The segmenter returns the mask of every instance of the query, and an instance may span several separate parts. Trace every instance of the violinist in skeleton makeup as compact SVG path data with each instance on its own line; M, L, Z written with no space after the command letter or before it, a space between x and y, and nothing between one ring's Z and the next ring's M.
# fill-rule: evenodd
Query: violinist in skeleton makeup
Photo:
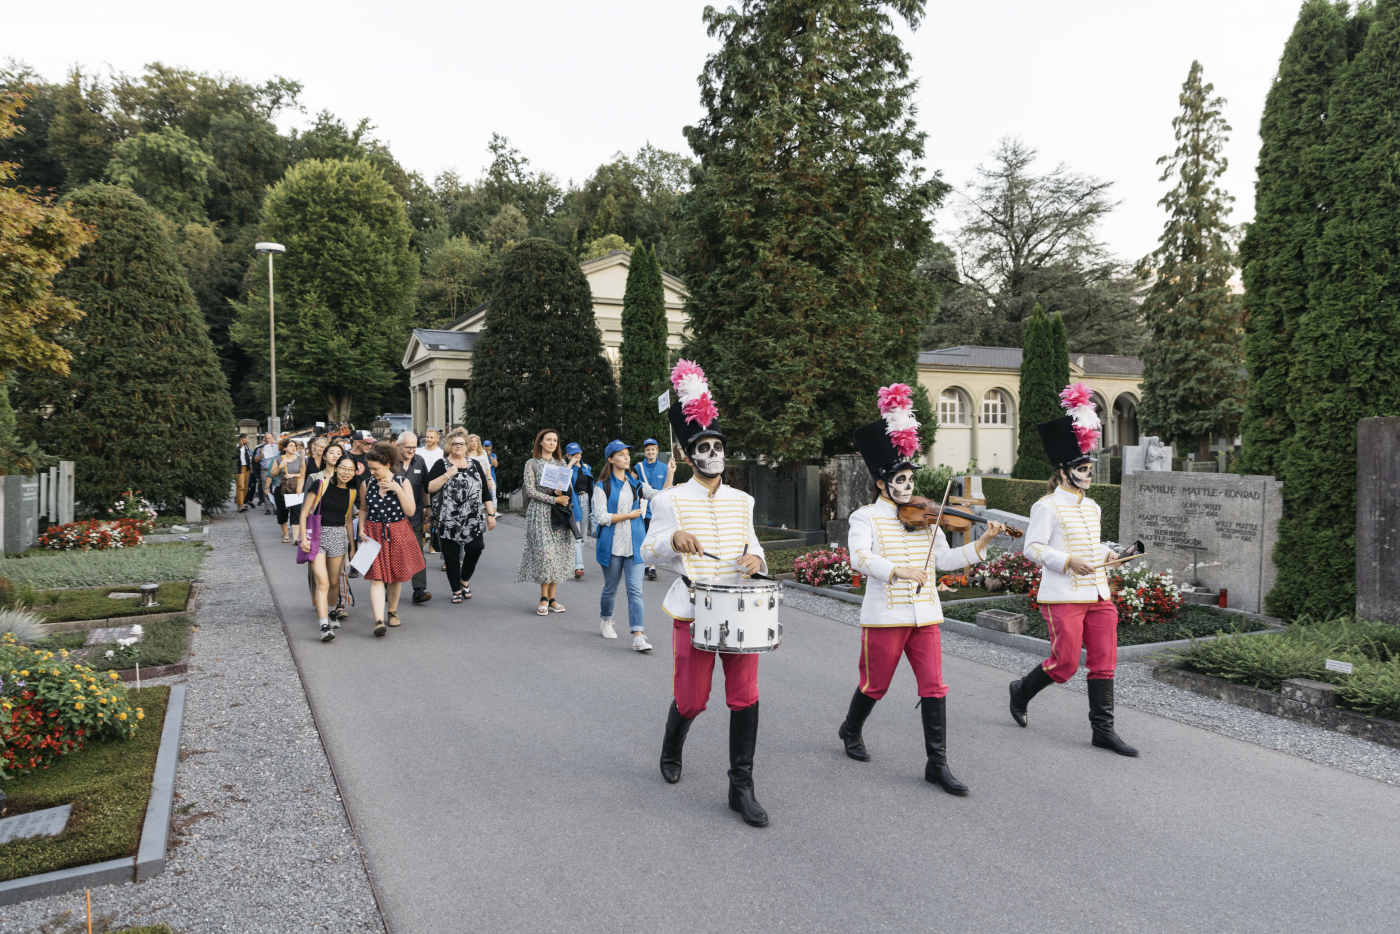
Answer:
M663 608L673 619L673 700L667 722L660 762L661 773L669 784L680 781L682 750L691 721L706 708L717 654L724 668L726 701L730 711L729 806L751 826L767 826L768 816L755 797L752 773L758 722L757 654L722 654L692 647L689 630L694 614L689 585L691 580L768 572L763 550L753 529L753 497L724 484L725 440L703 371L691 361L681 360L670 377L677 397L668 414L680 454L695 472L689 481L662 491L650 501L652 518L641 552L647 565L669 565L678 575L664 599Z
M955 570L983 561L990 542L1006 527L991 521L981 538L958 549L951 548L938 525L912 530L899 520L896 504L909 502L914 492L914 457L919 452L918 425L912 414L912 389L902 383L879 389L878 403L883 419L858 428L853 436L877 487L875 501L851 514L848 541L851 567L868 578L861 613L861 644L858 685L838 734L850 758L864 762L872 759L862 740L862 725L888 689L901 655L907 656L916 677L927 757L925 778L953 795L966 795L969 789L948 770L946 751L946 696L949 691L942 678L939 624L943 618L934 578L927 565L932 545L933 563L938 570Z

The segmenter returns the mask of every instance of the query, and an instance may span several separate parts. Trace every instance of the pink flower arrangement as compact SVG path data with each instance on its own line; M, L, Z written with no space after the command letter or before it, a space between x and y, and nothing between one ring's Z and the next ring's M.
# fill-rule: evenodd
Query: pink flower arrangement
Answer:
M905 459L913 458L921 448L918 432L919 424L913 415L912 402L913 391L907 384L898 383L878 389L877 406L886 423L886 431L896 451Z
M682 412L687 419L694 422L704 428L708 428L718 417L718 411L712 399L703 369L695 362L681 359L673 369L671 376L672 385L682 406Z
M848 550L839 546L832 549L820 548L799 556L793 563L794 579L809 586L824 587L834 584L845 584L851 581L851 573Z
M54 550L65 551L104 550L138 546L144 543L143 533L144 521L139 519L119 519L113 522L90 520L50 527L39 539L40 546Z

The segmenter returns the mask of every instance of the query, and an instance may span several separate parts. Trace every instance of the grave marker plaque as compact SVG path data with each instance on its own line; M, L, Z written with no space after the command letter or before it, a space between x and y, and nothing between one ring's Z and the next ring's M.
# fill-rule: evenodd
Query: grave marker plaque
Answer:
M34 811L12 817L0 819L0 845L17 839L36 836L56 836L64 831L71 812L71 804Z
M1168 472L1145 472L1124 478L1120 516L1120 542L1143 541L1147 547L1147 560L1156 570L1172 569L1176 583L1190 582L1195 576L1210 590L1229 589L1231 607L1263 613L1263 600L1274 584L1276 573L1272 558L1282 506L1280 482L1265 476ZM1199 568L1192 568L1194 554L1199 554Z
M38 477L5 476L0 478L4 488L3 505L3 514L0 519L3 524L3 550L7 553L18 553L38 545L39 487Z

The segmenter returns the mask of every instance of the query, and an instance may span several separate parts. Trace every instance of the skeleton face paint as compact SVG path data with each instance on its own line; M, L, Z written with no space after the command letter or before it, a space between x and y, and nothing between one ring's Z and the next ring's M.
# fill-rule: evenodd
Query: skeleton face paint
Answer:
M1072 485L1079 490L1087 490L1091 486L1093 474L1093 466L1090 462L1068 468L1067 475Z
M897 503L905 503L909 502L914 492L914 473L910 470L900 470L886 481L887 492L891 499Z
M705 438L697 443L690 456L691 462L697 472L708 478L713 478L722 474L725 466L725 459L723 441L717 438Z

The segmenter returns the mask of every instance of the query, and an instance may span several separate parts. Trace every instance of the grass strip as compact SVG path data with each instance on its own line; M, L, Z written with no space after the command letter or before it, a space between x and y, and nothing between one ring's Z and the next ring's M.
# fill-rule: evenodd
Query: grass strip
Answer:
M140 643L140 663L143 668L180 663L188 646L191 622L187 616L142 623L143 637ZM56 652L64 648L71 652L83 647L89 631L80 630L54 634L36 643L36 647ZM128 659L107 659L104 651L117 649L116 644L102 644L95 647L85 664L97 671L118 670L134 667Z
M153 607L140 607L140 597L112 599L106 595L113 592L134 592L137 585L122 587L105 586L100 588L37 592L33 606L48 623L105 619L111 617L136 617L154 614L185 611L191 590L191 584L183 581L172 581L159 584L155 601L160 605ZM20 600L29 603L21 593Z
M778 529L761 526L754 526L756 536L760 542L779 541L786 541L800 537L803 533L794 530Z
M95 587L107 585L125 585L133 581L151 581L155 582L196 579L205 556L211 550L206 544L144 545L136 548L81 552L64 552L0 562L0 576L9 579L17 588L27 585L37 588L68 587Z
M9 799L2 813L7 816L71 803L72 811L66 830L57 837L23 838L0 846L0 881L136 855L156 761L170 689L163 686L132 692L133 704L142 707L146 716L133 739L88 744L80 751L61 757L46 769L24 772L4 786Z
M1118 643L1120 647L1211 636L1218 632L1231 633L1257 631L1266 628L1263 624L1238 614L1230 613L1211 607L1188 604L1183 606L1176 620L1170 623L1138 627L1118 626ZM989 609L1003 610L1025 615L1027 620L1027 635L1042 639L1049 639L1048 629L1042 615L1032 607L1028 597L1016 595L967 607L950 606L948 601L944 605L944 615L949 618L975 623L977 613Z

